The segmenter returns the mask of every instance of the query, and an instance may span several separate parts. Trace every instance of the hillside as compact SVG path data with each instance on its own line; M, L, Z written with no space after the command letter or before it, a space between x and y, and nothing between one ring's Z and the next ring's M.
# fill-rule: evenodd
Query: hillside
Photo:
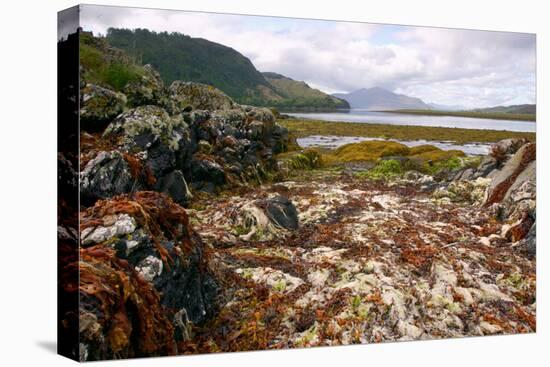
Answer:
M165 83L169 84L175 80L182 80L202 83L211 85L223 91L239 103L261 106L266 106L284 108L324 108L328 109L343 108L347 106L333 97L308 87L307 84L283 77L272 84L262 73L258 71L249 59L232 48L200 38L194 38L180 33L154 32L144 29L132 30L109 28L106 38L107 42L114 47L125 50L139 64L151 64L160 74Z
M280 103L282 106L286 106L290 105L296 107L310 107L339 108L350 109L349 102L324 93L319 90L312 88L306 83L302 81L297 81L277 73L269 72L264 72L263 75L268 82L272 85L276 92L284 98Z
M359 108L371 110L385 110L408 109L430 109L431 107L420 99L400 94L397 94L379 87L367 88L369 89L364 88L348 93L339 93L333 94L333 96L345 100L350 104L351 108Z
M486 108L474 109L473 112L496 113L501 113L524 114L536 114L536 104L524 104L520 105L498 106Z

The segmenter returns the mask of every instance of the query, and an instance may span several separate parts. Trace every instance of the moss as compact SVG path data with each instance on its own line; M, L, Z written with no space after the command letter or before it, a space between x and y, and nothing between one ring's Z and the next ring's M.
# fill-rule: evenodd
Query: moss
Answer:
M285 290L287 285L285 280L283 279L277 282L273 285L273 290L277 291L278 292L284 292Z
M437 148L434 150L426 151L418 154L410 155L409 158L417 160L421 162L427 162L431 161L432 162L450 160L448 159L459 157L465 157L465 152L458 150L442 150Z
M428 152L439 151L440 149L434 145L424 144L425 145L421 145L413 147L410 148L410 155L416 155Z
M390 141L375 140L358 143L348 144L340 147L335 150L324 155L323 159L332 164L353 162L366 161L370 161L374 162L383 157L392 156L405 156L409 154L409 148L402 144Z
M290 152L279 154L277 157L278 160L284 162L287 167L291 170L309 170L323 167L323 161L321 153L315 149L307 149L299 152Z
M358 174L359 178L361 176L373 179L381 179L385 180L401 175L404 171L399 161L391 159L380 161L375 167L368 171L362 174Z

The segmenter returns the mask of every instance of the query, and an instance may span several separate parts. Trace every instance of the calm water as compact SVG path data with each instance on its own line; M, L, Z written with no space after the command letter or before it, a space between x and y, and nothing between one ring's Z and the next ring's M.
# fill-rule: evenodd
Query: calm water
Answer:
M472 129L501 130L528 132L535 132L537 123L528 121L502 120L445 116L431 116L399 114L388 112L374 112L365 110L355 109L348 112L318 112L304 113L288 112L289 115L299 118L314 119L330 121L356 122L359 123L374 123L398 125L430 126Z

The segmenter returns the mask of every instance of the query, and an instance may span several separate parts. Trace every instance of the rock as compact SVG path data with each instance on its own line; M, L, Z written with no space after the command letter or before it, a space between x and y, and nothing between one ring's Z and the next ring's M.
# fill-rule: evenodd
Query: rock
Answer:
M184 176L180 170L174 170L161 178L157 183L156 187L157 191L165 193L171 197L175 202L183 206L187 205L192 196Z
M518 245L519 248L522 248L526 250L528 254L532 255L536 255L536 223L533 223L533 224L530 229L526 236L522 239Z
M212 316L216 306L217 283L208 271L203 244L191 229L185 210L163 194L152 192L137 192L131 197L122 195L111 199L98 201L95 205L81 213L82 243L85 247L82 251L80 263L81 272L79 292L81 296L80 315L80 339L87 359L111 358L115 355L127 357L175 353L175 340L181 340L184 330L189 330L189 323L200 324ZM134 344L132 340L140 340Z
M433 192L432 196L437 199L447 198L454 202L467 202L471 204L481 204L485 197L485 192L491 180L481 177L475 180L469 180L453 181L444 187L440 187Z
M510 138L509 139L505 139L498 142L492 145L490 151L490 156L494 158L497 162L501 162L506 161L509 157L517 152L519 148L529 142L525 138Z
M294 230L298 229L299 225L298 214L296 208L292 202L286 197L278 195L278 196L266 200L261 204L265 206L265 211L269 219L276 225L285 229L290 230Z
M124 111L127 100L124 94L92 84L87 84L81 91L80 119L82 128L86 130L95 131L99 131L103 129L107 123Z
M480 164L477 168L475 172L472 176L473 180L479 177L488 177L490 174L492 172L498 168L499 162L493 157L489 155L488 156L484 156Z
M516 180L529 164L536 160L536 147L535 143L529 143L524 145L510 158L499 172L494 177L488 190L487 198L484 204L486 206L500 202L507 196L508 192Z
M93 159L88 162L80 174L80 189L83 202L94 201L98 199L102 199L129 192L136 181L132 174L129 166L122 154L117 151L108 152L102 151Z
M459 178L457 179L464 181L464 180L468 180L472 179L472 177L474 173L474 169L470 168L467 168L461 173Z
M174 101L176 108L182 110L188 107L192 107L193 109L216 110L224 110L234 108L236 105L231 98L221 91L211 86L199 83L191 82L174 81L170 86L169 89L170 98Z
M146 65L143 67L144 75L137 80L129 82L124 89L124 93L127 97L128 105L131 107L135 107L143 105L149 105L154 104L162 106L168 99L164 88L164 84L158 72L153 69L151 65Z
M245 109L247 113L247 116L253 120L259 121L265 123L269 123L273 124L275 121L275 117L270 109L263 107L251 107L247 106Z
M122 114L108 126L104 133L102 138L115 138L118 142L120 148L128 152L142 154L147 165L155 177L160 177L174 169L177 163L185 161L190 153L191 145L190 130L180 114L171 118L165 110L157 106L148 105L135 108Z
M190 169L191 184L195 189L211 192L217 187L221 186L226 183L224 168L211 156L202 154L195 154L192 159Z

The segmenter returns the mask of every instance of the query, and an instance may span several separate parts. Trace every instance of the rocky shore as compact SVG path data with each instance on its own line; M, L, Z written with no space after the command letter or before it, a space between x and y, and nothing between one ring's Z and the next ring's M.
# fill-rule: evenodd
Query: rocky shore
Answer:
M78 331L80 360L93 360L174 354L232 351L530 332L536 331L536 213L536 146L524 139L507 139L493 145L489 155L476 162L432 150L380 149L381 157L370 165L339 165L343 153L330 155L330 165L320 164L324 157L313 152L284 153L292 146L287 129L279 125L270 109L239 105L219 90L206 85L177 81L166 87L153 68L146 65L144 74L118 91L86 81L87 70L82 70L80 155L76 161L60 156L60 177L67 190L81 190L80 223L65 223L58 228L63 243L79 247L80 259L64 258L66 271L79 272L80 284L63 283L63 292L80 295L80 312L63 314L63 327ZM102 49L103 54L125 61L115 50ZM374 155L364 144L362 154Z

